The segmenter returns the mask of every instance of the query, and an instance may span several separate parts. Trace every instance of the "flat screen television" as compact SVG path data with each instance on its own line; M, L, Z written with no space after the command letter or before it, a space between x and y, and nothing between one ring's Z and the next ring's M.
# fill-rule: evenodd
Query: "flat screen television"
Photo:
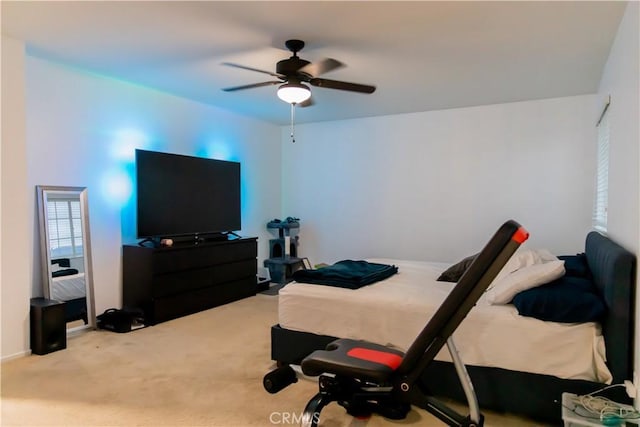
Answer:
M193 235L202 237L241 230L240 163L235 162L136 149L137 224L137 238L161 238Z

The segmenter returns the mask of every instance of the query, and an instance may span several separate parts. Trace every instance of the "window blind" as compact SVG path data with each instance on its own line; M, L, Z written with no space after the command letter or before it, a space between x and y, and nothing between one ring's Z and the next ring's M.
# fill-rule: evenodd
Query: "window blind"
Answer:
M593 229L606 233L607 229L608 197L609 153L609 139L610 131L609 110L610 100L605 106L597 126L597 158L596 181L596 188L594 200L594 207L592 221Z
M50 250L53 258L82 256L83 252L82 243L82 230L80 218L80 204L78 200L54 199L48 201L47 206Z

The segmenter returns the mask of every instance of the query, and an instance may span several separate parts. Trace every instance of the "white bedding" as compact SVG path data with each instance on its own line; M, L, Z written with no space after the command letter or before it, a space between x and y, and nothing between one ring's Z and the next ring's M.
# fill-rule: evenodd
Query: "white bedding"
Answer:
M383 259L373 259L369 261L399 266L399 273L388 279L356 290L292 282L279 291L279 324L287 329L345 338L362 339L406 350L453 287L454 283L435 281L439 275L449 264ZM464 363L468 365L496 367L512 370L551 375L567 379L582 379L610 384L612 377L605 363L605 348L599 325L595 323L567 324L541 321L536 319L520 316L513 305L489 305L483 296L453 335L456 345ZM451 361L445 346L435 359Z
M52 278L51 299L62 301L68 301L79 298L82 298L86 296L84 273L80 273L72 275Z

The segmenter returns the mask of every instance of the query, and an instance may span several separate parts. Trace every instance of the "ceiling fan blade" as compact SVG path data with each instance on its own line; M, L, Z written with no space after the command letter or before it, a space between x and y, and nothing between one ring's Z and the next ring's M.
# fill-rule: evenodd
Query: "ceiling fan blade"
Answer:
M285 76L275 73L250 67L238 64L226 62L223 62L222 65L253 71L262 73L266 74L279 78L284 79Z
M226 88L221 89L226 92L231 92L241 90L254 88L273 85L280 84L283 82L281 81L268 81L270 82L265 82L246 85L245 85Z
M299 73L303 73L308 75L312 78L344 66L341 62L331 58L326 58L320 61L308 64L298 70Z
M374 92L376 90L375 86L353 83L333 80L317 78L312 78L309 82L312 86L328 88L369 94Z

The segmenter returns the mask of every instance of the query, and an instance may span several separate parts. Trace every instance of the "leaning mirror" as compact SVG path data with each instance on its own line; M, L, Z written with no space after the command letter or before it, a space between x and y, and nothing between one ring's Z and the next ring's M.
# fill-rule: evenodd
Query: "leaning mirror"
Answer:
M93 288L87 189L83 187L35 186L37 191L43 289L45 298L65 302L65 315L68 333L96 327Z

